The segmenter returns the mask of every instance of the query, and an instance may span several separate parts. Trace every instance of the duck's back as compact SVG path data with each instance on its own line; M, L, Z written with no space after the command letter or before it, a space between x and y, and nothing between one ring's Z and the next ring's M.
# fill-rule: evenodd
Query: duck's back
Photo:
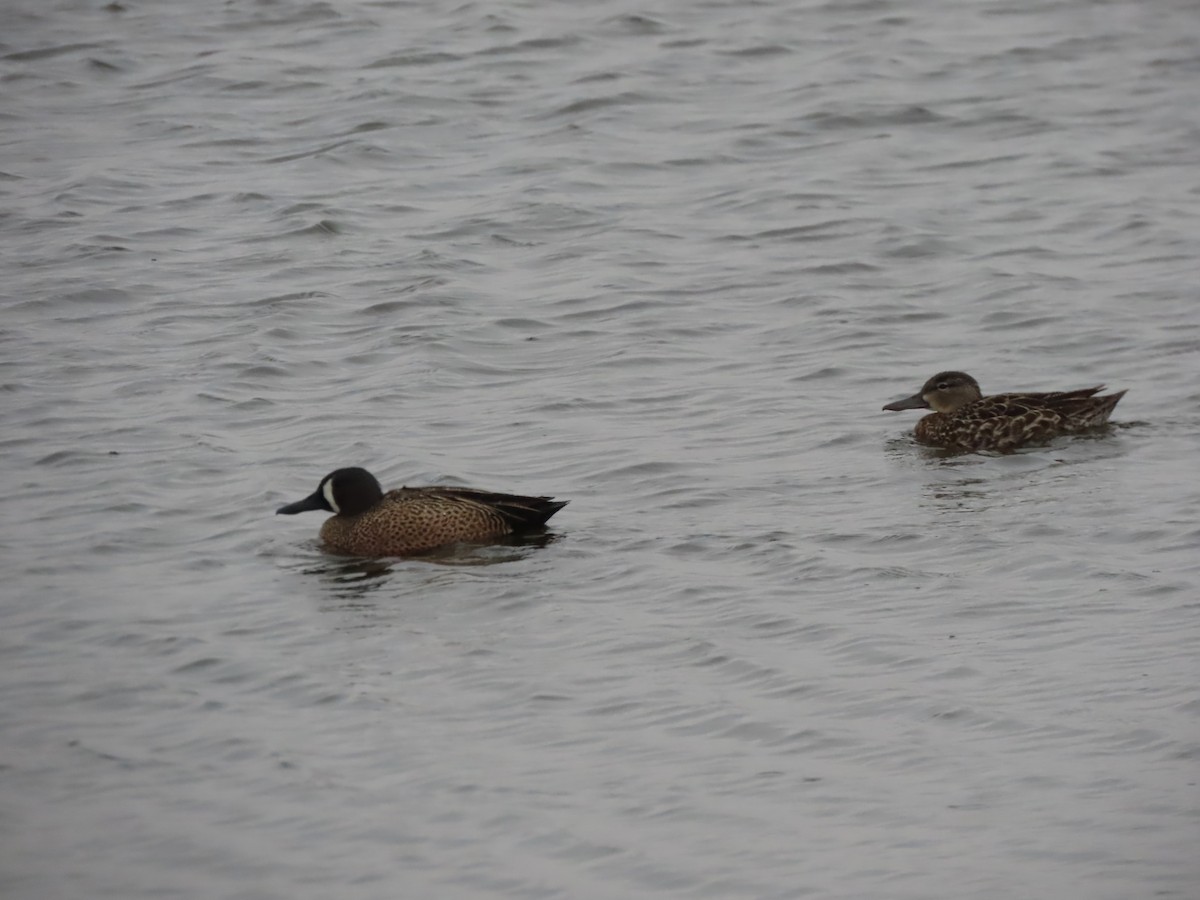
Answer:
M1125 391L1098 398L1094 396L1103 386L1071 391L1039 393L1016 393L992 395L967 404L948 415L936 413L924 417L918 422L915 434L918 441L941 447L1008 452L1026 444L1045 442L1057 436L1081 432L1104 424Z
M389 492L374 507L356 516L333 516L323 524L321 537L333 550L365 556L410 555L457 542L483 541L539 527L566 503L543 497L526 497L465 488L444 487L399 488Z

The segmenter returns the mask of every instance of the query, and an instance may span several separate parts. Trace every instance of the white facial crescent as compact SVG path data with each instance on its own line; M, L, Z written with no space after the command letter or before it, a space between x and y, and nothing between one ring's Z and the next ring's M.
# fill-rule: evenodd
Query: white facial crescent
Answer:
M339 513L340 510L334 498L333 485L333 479L329 479L325 483L322 488L323 495L335 514Z

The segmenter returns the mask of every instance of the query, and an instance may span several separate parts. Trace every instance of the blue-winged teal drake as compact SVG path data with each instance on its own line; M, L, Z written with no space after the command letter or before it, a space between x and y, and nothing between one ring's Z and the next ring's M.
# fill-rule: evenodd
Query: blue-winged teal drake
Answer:
M384 493L375 477L363 468L343 468L326 475L311 496L278 509L276 513L289 515L311 510L324 510L335 514L324 522L320 534L327 547L336 552L358 556L403 556L417 554L455 542L484 542L505 536L539 530L567 502L545 497L520 496L459 487L404 487Z
M918 442L938 447L970 451L988 450L1010 452L1026 444L1044 442L1058 436L1082 432L1105 424L1125 391L1097 397L1103 386L1060 392L1038 393L1013 393L984 396L974 378L962 372L947 371L935 375L913 396L885 405L883 410L932 409L932 413L919 420L913 432Z

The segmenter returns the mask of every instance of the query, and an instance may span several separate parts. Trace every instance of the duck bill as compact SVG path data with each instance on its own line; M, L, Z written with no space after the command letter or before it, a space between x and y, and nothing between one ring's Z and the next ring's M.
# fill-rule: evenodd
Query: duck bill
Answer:
M882 409L885 411L897 411L911 409L929 409L931 408L920 392L910 397L887 404Z
M324 499L319 490L311 495L299 501L284 506L277 509L276 514L292 515L307 511L311 511L325 509Z

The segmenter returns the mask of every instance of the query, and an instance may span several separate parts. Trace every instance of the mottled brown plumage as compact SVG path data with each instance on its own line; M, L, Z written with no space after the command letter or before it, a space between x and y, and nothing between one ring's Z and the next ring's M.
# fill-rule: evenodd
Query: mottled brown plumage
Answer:
M918 422L914 430L915 440L928 445L956 450L1009 452L1028 444L1043 443L1057 436L1083 432L1105 424L1125 391L1098 397L1101 386L1062 392L1001 394L983 397L977 381L963 372L942 372L930 378L916 395L884 406L884 411L920 408L935 410Z
M336 513L324 522L320 534L327 547L336 552L359 556L403 556L417 554L456 542L482 542L538 529L567 502L545 497L531 497L455 487L403 487L384 494L375 477L361 468L340 469L326 476L311 496L278 509L278 514L289 514L318 509Z

